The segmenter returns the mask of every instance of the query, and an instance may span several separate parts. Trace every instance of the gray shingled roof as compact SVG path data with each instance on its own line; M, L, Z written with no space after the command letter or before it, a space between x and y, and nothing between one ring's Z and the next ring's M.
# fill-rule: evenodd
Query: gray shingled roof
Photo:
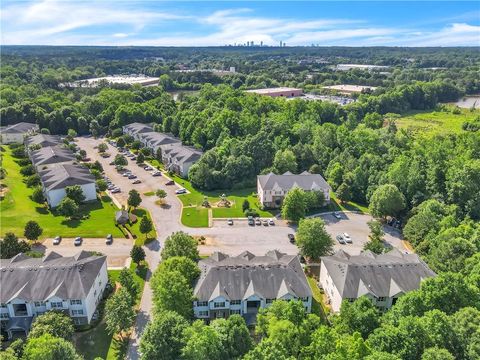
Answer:
M125 126L125 129L129 129L127 130L130 131L136 134L138 133L153 132L153 127L149 124L147 124L135 122L136 123L132 123Z
M26 133L30 131L38 129L38 125L33 123L21 122L16 124L15 124L2 128L1 132L6 133Z
M260 183L263 190L271 190L278 187L284 190L289 190L294 187L298 187L302 189L307 191L312 190L312 188L318 187L330 190L331 188L322 176L318 174L311 174L306 171L300 174L292 174L291 172L287 172L281 175L278 175L271 172L271 173L264 175L258 175L257 177Z
M35 166L52 164L73 161L77 160L74 154L71 150L59 147L60 146L48 146L41 149L33 151L31 154L31 158L32 162Z
M369 251L364 252L359 255L352 256L342 250L331 256L322 257L321 259L340 294L344 298L356 298L369 293L377 297L391 297L399 293L405 293L419 288L420 283L423 279L435 276L435 273L415 254L403 254L398 249L394 249L389 252L384 254L376 255Z
M222 253L215 253L208 258L200 261L199 266L201 273L194 290L194 295L201 301L209 301L219 296L232 300L239 300L247 298L254 294L267 299L280 298L288 293L296 297L308 297L312 294L299 260L298 256L284 254L278 251L270 251L264 256L256 256L246 251L234 258Z
M164 150L164 153L169 155L173 158L178 162L181 163L197 161L201 157L203 153L202 151L190 146L186 146L179 144L173 146L170 148Z
M156 132L146 132L141 134L141 138L146 141L151 142L155 145L163 145L176 143L180 143L182 141L171 134L168 134Z
M86 167L75 164L57 164L48 166L44 169L39 171L39 175L44 187L48 190L60 189L68 186L89 184L91 183L95 183L95 178Z
M0 280L1 286L0 299L1 303L7 303L16 297L28 301L45 301L54 295L62 299L81 299L86 297L103 265L106 261L106 256L90 256L89 252L82 251L73 257L63 257L55 252L51 252L43 258L30 258L22 253L10 259L0 259Z
M39 134L25 138L25 144L26 146L35 145L41 145L42 147L55 146L61 144L62 144L62 140L60 136L54 135L43 134Z

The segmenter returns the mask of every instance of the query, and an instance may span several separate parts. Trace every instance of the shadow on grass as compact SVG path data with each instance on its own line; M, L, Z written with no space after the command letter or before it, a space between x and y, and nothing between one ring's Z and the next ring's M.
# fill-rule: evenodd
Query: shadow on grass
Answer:
M38 206L40 207L35 207L36 212L38 212L40 214L45 215L49 214L48 208L47 210L45 207L42 207Z

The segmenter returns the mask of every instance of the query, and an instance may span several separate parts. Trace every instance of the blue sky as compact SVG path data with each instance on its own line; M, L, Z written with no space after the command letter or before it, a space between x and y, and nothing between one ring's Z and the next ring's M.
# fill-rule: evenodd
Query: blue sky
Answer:
M98 1L48 0L25 1L2 0L1 5L1 44L39 45L96 45L217 46L252 41L276 46L282 40L288 45L359 46L480 46L480 2L414 1L397 2L387 1L361 2L293 1L269 1L255 2L215 1L211 2L193 1L180 1L172 2L152 1L102 0Z

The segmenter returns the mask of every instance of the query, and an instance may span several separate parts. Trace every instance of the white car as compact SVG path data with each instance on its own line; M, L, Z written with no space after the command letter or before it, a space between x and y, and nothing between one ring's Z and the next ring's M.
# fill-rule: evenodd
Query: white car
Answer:
M275 225L274 220L273 219L269 219L268 221L269 225Z
M180 189L179 189L174 192L177 194L185 194L187 192L186 189L182 189L184 188Z
M227 222L228 225L233 225L233 219L228 219Z
M56 236L53 240L53 245L59 245L62 239L62 237L60 236Z
M336 212L333 213L333 216L338 219L339 219L343 218L341 216L341 212L336 211Z
M349 234L347 233L343 233L343 239L344 239L346 243L352 243L352 240Z

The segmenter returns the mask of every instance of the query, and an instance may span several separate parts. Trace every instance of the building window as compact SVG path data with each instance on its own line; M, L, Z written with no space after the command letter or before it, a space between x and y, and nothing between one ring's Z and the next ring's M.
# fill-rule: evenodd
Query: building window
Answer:
M55 308L63 308L63 303L61 302L51 302L50 304L52 309Z
M5 303L1 303L0 306L2 308L7 308L7 305Z
M230 310L230 315L239 314L239 315L241 314L241 310L239 309L237 310Z
M197 301L197 306L201 307L208 306L208 301Z
M303 302L306 302L310 299L307 297L302 297L299 299Z
M82 305L82 301L79 299L72 299L71 301L70 299L70 304L73 305Z
M214 305L215 308L221 308L225 307L225 302L215 302Z
M46 306L46 302L40 301L35 301L34 303L35 307L39 307Z
M241 300L231 300L230 303L230 305L239 305L241 304Z
M208 311L199 311L199 313L198 313L200 317L208 317L209 313Z
M9 319L9 314L7 313L1 313L0 316L1 319Z
M78 318L73 318L73 323L76 325L80 325L82 324L82 320Z
M270 299L266 299L266 304L270 304L274 302L272 301L276 300L271 298Z
M382 302L386 300L386 297L379 297L378 296L377 301Z
M83 315L83 310L72 310L72 315L74 316L79 315Z

